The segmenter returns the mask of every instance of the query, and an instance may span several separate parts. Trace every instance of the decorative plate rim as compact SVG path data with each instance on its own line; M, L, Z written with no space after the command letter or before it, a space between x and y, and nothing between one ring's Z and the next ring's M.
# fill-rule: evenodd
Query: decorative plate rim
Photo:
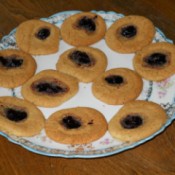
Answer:
M160 134L161 133L170 125L175 118L175 114L173 110L173 116L172 114L171 118L167 119L167 122L156 132L150 136L146 138L136 142L127 146L122 147L118 149L114 150L111 151L110 148L106 148L103 152L103 148L101 151L100 149L100 153L94 154L94 151L93 154L78 154L80 153L74 154L66 154L45 152L41 150L37 149L35 149L18 141L18 139L16 140L12 137L2 132L0 132L0 136L1 135L7 139L9 141L14 144L19 145L29 151L35 153L42 155L53 157L72 158L97 158L109 156L123 152L136 147L148 141L149 141ZM79 10L68 10L70 11L65 11L59 12L50 16L46 18L39 18L42 20L48 20L52 18L57 17L62 14L66 14L68 15L83 12ZM112 14L117 15L121 17L126 16L122 14L112 11L99 11L94 10L90 11L99 14ZM4 45L3 44L4 39L5 40L15 33L16 29L15 27L9 34L5 36L0 40L0 44ZM157 32L161 35L164 40L168 42L173 43L173 41L167 38L166 37L162 31L158 28L156 27ZM104 151L108 149L110 150L108 151ZM40 146L43 147L44 149L44 146ZM0 49L1 51L1 47Z

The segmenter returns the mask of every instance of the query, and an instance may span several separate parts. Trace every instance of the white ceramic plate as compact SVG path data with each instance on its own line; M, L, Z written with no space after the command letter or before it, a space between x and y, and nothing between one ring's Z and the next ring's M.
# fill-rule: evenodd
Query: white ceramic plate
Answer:
M18 144L30 151L40 154L48 156L62 157L69 158L91 158L102 157L114 154L130 149L139 145L151 139L162 132L172 122L175 117L174 113L175 111L175 75L166 80L159 83L144 80L144 85L143 90L138 99L145 100L153 101L160 104L166 111L168 115L167 121L163 127L158 131L149 137L134 143L122 142L118 140L112 138L108 132L104 136L98 140L94 142L88 144L76 145L72 145L60 144L53 141L49 139L46 135L44 129L39 135L32 137L20 137L10 136L0 132L0 135L4 136L10 141L16 144ZM77 95L71 99L60 106L55 108L40 108L45 115L46 119L54 112L61 109L66 108L72 107L83 106L92 107L102 112L105 116L108 122L112 118L115 113L121 108L121 105L116 106L103 103L95 98L94 97L91 92L91 83L86 84L81 82L79 85L79 91ZM112 68L119 67L125 67L133 69L132 63L132 59L135 54L119 54L109 49L106 45L104 39L99 42L91 46L94 47L99 48L103 50L108 58L108 63L107 70ZM60 54L61 54L66 50L72 47L61 40L59 52L51 55L41 56L36 56L34 57L38 65L37 72L46 69L56 69L55 66ZM79 11L67 11L65 12L58 13L48 18L42 18L42 20L52 23L59 27L66 18L73 14L79 13ZM0 50L8 48L17 48L15 40L15 34L16 28L7 36L3 37L0 43ZM92 11L103 17L108 27L115 21L124 16L113 12L96 11ZM0 96L16 96L22 98L20 91L20 86L19 88L11 89L0 88ZM167 39L161 31L156 27L157 31L153 42L158 42L163 41L172 42L171 40Z

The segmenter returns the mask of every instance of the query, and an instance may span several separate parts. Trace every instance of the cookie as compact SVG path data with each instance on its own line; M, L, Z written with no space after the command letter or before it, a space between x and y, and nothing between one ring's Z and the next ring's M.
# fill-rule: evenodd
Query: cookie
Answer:
M132 100L136 99L140 94L142 90L143 86L143 82L141 77L135 72L134 71L127 68L115 68L107 71L100 76L95 80L94 81L92 85L92 91L94 96L98 99L107 104L114 105L120 105Z
M36 135L40 133L40 132L44 127L45 120L43 115L42 113L36 106L29 102L25 100L14 97L10 97L4 96L5 97L0 97L0 131L1 131L9 135L21 136L25 136L27 137Z
M36 68L37 66L35 61L33 57L30 55L22 51L13 49L8 49L4 50L1 50L0 53L0 87L9 88L14 88L20 86L24 83L35 74Z
M45 70L40 72L27 81L22 87L21 92L23 97L27 100L33 103L38 106L47 107L54 107L58 106L67 101L75 95L78 91L78 80L75 78L66 74L59 72L55 70Z
M80 81L83 82L87 83L92 81L102 73L105 71L107 64L107 59L105 54L100 50L95 48L89 47L79 47L75 48L72 48L64 52L60 57L56 65L57 70L62 71L60 72L66 73L75 77Z
M106 30L106 24L102 17L96 14L89 12L83 12L71 16L66 19L63 23L61 27L61 35L63 40L69 44L75 46L87 46L95 43L103 38L105 34Z
M152 22L148 19L142 16L132 15L128 16L126 16L120 19L113 23L107 31L105 37L106 44L113 50L120 53L132 53L142 49L144 47L151 43L154 37L155 33L155 28Z
M155 81L161 81L175 74L175 45L173 44L168 43L164 42L159 42L161 43L154 43L144 48L136 54L133 60L133 64L134 68L137 72L139 74L145 79Z
M44 21L33 19L31 20L29 20L22 23L17 27L16 34L16 38L17 46L22 50L33 55L40 55L51 54L57 52L59 48L59 39L60 31L58 27L50 23Z
M159 105L153 102L143 101L139 100L137 101L133 101L128 103L124 105L110 121L108 127L109 127L109 131L110 133L113 137L122 141L131 142L135 142L146 138L150 136L159 130L165 123L167 119L167 117L166 113L163 108Z
M107 129L107 123L102 113L92 108L84 107L75 107L77 108L62 109L64 110L57 111L50 116L46 122L45 129L47 136L53 140L60 143L69 144L83 144L91 142L96 140L100 138L106 133Z

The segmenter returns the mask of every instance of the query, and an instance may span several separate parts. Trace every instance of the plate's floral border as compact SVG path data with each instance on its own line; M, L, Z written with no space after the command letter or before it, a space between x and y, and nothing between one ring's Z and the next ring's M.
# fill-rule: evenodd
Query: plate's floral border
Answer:
M27 140L25 138L13 136L9 136L1 132L0 131L0 135L4 136L5 137L10 141L16 144L18 144L30 151L40 154L48 156L62 157L67 158L91 158L102 157L118 153L134 147L139 145L151 139L163 131L167 126L171 124L171 123L175 117L174 115L175 113L175 99L172 103L168 103L162 104L161 105L166 111L168 115L169 119L168 117L166 124L158 131L151 136L135 143L124 142L118 145L115 145L110 147L110 144L114 142L114 140L106 137L99 141L101 145L109 145L109 147L102 149L97 150L92 143L79 145L67 145L68 148L73 151L57 149L53 149L38 145ZM81 12L79 11L68 11L66 12L61 12L47 18L42 18L40 19L49 22L53 24L57 24L61 23L68 17L73 14ZM10 32L10 34L2 38L0 42L0 50L8 48L18 48L16 44L15 35L16 29L15 29ZM123 17L124 15L113 12L95 11L91 11L98 14L102 16L106 22L111 21L109 22L113 22ZM167 89L172 86L172 82L168 79L165 81L157 84L157 88L159 89L158 95L159 93L159 98L163 98L166 94L167 93ZM156 29L156 34L154 40L154 42L158 42L165 41L173 43L172 42L172 41L166 38L162 32L157 28ZM152 92L153 86L153 82L149 81L149 87L146 99L144 100L149 100L150 97ZM15 91L16 90L12 89L12 96L15 96ZM45 139L44 137L41 139Z

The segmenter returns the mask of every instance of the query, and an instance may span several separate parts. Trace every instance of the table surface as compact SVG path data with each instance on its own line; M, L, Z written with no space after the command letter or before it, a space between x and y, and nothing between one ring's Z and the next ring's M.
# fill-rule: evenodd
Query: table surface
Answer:
M43 156L30 152L19 146L9 142L5 138L0 136L0 174L3 175L50 175L54 174L63 175L94 175L92 174L109 175L117 174L120 175L152 175L156 174L163 175L175 175L175 125L173 122L164 132L152 140L133 149L111 156L102 158L90 159L76 159L56 158ZM11 30L19 25L23 21L34 18L47 17L58 12L68 10L80 10L85 11L96 10L113 11L127 15L133 14L142 15L151 19L157 27L159 27L165 34L169 38L175 41L175 0L102 0L58 0L0 0L0 38L8 34Z

